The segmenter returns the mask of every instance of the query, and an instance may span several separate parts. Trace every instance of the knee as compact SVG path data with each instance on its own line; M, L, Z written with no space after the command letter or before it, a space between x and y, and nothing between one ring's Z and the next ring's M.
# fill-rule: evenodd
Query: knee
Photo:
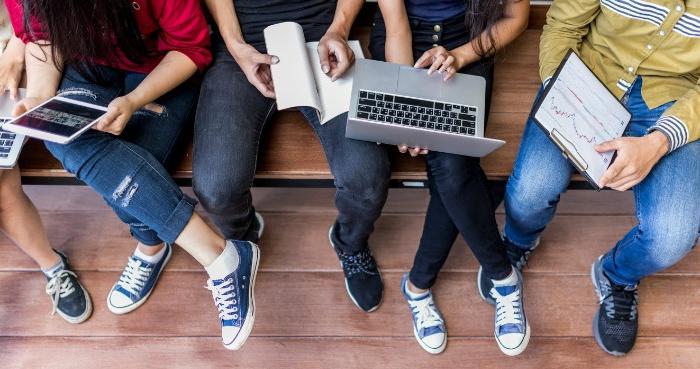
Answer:
M390 165L387 159L374 162L367 161L362 163L355 163L346 165L342 168L334 173L336 188L340 191L351 193L353 197L363 201L376 202L383 202L387 195L391 173Z
M531 214L535 214L553 207L558 203L561 194L564 190L559 187L554 185L545 178L539 177L518 178L511 176L508 181L506 188L505 199L505 204L506 210L511 218L516 218L526 217Z
M474 158L442 153L430 153L426 161L429 174L429 179L441 195L446 198L463 195L467 187L476 182L483 181L485 186L486 177L482 170L478 159Z
M641 233L644 243L650 256L650 262L654 264L654 269L662 270L672 266L681 260L694 248L698 241L699 231L697 225L693 226L683 222L677 222L672 219L656 222L646 231Z
M245 194L250 189L251 181L238 176L231 176L213 175L210 173L204 174L195 172L193 178L193 190L203 207L208 211L214 212L227 209Z

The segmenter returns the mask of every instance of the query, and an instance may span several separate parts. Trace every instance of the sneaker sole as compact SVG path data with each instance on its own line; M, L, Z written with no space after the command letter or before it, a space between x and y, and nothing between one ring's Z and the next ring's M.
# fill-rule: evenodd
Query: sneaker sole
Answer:
M528 345L530 340L531 332L529 324L529 320L526 323L526 334L523 340L519 346L515 348L511 349L505 347L501 345L494 332L494 338L496 338L497 343L501 351L508 356L515 356L519 355L524 352Z
M151 294L155 289L160 275L163 271L167 265L173 253L172 247L170 245L171 249L166 258L161 269L156 277L156 282L151 290L140 300L131 305L124 307L117 307L110 304L109 298L113 290L111 290L107 297L107 304L109 311L117 315L121 315L126 314L133 311L137 309L141 306L147 301Z
M253 249L253 257L251 269L251 281L249 291L249 303L248 312L246 316L245 321L235 340L228 344L224 344L224 347L230 350L235 351L240 349L244 345L251 333L255 322L255 307L254 290L260 258L260 252L258 246L251 242Z
M255 211L255 216L260 226L260 228L258 231L258 242L259 242L263 235L265 227L265 224L264 219L260 213L256 212Z
M480 266L478 270L477 279L477 287L479 294L482 299L482 300L491 305L495 305L496 304L495 300L488 295L485 294L482 290L480 281L481 281L482 276L483 268Z
M446 348L447 342L447 332L445 332L445 339L442 344L438 347L436 348L432 348L423 343L423 341L418 337L418 333L415 328L415 326L414 325L413 330L414 336L422 348L429 353L435 355L442 353Z
M77 317L72 317L67 315L63 313L59 310L57 310L58 315L60 316L69 323L74 324L79 324L87 320L91 315L93 310L92 303L90 296L86 289L80 284L80 286L86 298L86 308L85 312L81 315Z
M349 287L347 278L344 277L344 281L347 294L355 306L364 312L371 313L377 310L381 305L383 301L383 294L378 304L370 309L365 311L357 302L351 292ZM333 227L331 227L328 234L331 248L335 251L335 247L332 240L332 235ZM381 275L381 271L378 270L380 279L383 285L383 279ZM340 262L341 269L342 271L342 262Z
M606 348L603 344L599 329L598 328L599 318L598 314L595 314L593 320L593 334L596 342L602 350L609 354L617 357L626 355L624 353L615 351L611 351ZM596 277L595 268L597 262L592 264L591 269L591 277L595 292L599 302L601 298L601 294ZM599 260L603 257L601 256L597 259Z

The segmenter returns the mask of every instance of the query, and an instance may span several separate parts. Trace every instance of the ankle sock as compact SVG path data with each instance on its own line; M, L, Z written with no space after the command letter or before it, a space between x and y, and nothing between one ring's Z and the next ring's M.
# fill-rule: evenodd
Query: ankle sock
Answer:
M59 256L59 261L54 265L46 269L42 269L42 271L46 277L51 278L53 278L56 274L57 273L62 270L65 269L65 265L63 260L64 259Z
M240 262L240 258L237 250L235 246L232 242L227 241L226 246L222 253L208 266L204 267L211 279L223 279L237 269Z
M516 285L519 280L519 278L517 274L513 268L510 275L504 279L500 280L492 280L493 284L496 287L511 286Z
M413 300L418 299L424 297L429 294L430 290L420 293L416 293L411 291L408 287L408 280L407 278L406 282L403 287L406 294Z
M138 246L134 252L134 254L136 257L145 261L152 264L158 263L164 256L166 251L167 245L166 245L160 249L156 254L152 255L145 254L144 252L140 250Z

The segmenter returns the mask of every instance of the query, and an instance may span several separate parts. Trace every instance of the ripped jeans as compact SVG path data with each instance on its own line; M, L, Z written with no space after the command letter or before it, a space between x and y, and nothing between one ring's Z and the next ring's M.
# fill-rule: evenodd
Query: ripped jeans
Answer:
M123 222L129 225L132 236L144 245L157 245L162 242L173 243L192 217L196 201L184 194L169 175L168 171L178 160L177 150L187 126L191 121L198 96L198 87L190 82L186 82L146 107L135 112L121 135L117 136L94 130L89 130L72 142L65 145L46 142L46 148L61 162L65 169L99 193ZM82 101L107 106L113 99L133 91L147 75L121 71L106 67L98 67L100 84L85 79L75 69L67 68L60 85L60 92L63 96Z

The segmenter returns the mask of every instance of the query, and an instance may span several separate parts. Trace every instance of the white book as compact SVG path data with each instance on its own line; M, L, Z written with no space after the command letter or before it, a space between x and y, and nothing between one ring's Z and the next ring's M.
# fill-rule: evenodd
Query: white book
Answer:
M342 77L334 81L321 70L320 60L317 52L318 42L305 42L302 26L293 22L284 22L267 27L264 31L264 36L268 54L279 57L279 63L270 66L275 90L277 106L280 110L296 107L312 107L318 112L319 120L324 124L339 115L348 111L351 97L354 66L349 69ZM355 55L356 59L364 58L363 52L359 42L352 39L349 44Z

